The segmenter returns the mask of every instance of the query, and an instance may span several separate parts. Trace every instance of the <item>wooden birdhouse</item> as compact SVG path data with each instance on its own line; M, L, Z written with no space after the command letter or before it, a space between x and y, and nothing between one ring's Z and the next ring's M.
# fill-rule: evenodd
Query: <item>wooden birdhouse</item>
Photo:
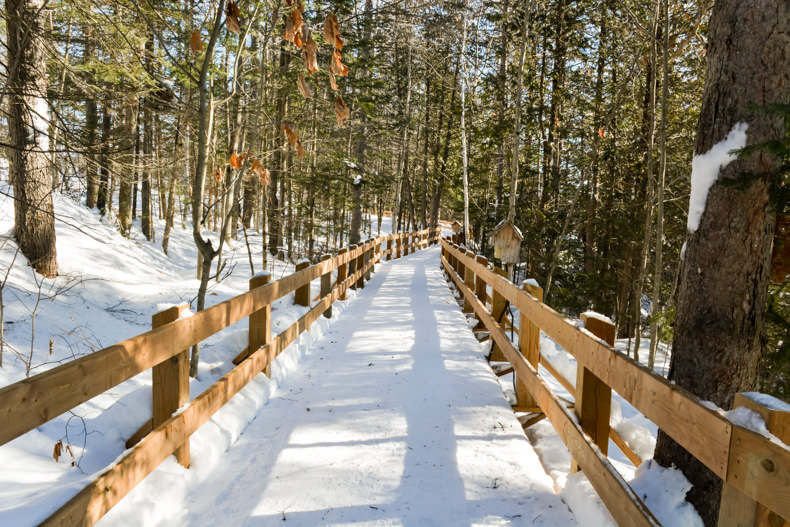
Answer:
M462 224L458 221L457 220L452 223L452 229L454 234L457 234L461 232L462 228Z
M489 234L489 243L494 246L494 257L503 263L508 264L514 264L519 262L520 248L524 236L511 220L504 220L497 225Z

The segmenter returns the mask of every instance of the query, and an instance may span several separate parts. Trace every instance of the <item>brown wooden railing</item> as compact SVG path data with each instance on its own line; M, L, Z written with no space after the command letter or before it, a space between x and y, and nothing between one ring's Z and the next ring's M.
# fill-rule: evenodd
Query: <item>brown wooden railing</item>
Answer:
M641 462L626 442L610 429L610 406L613 389L699 460L725 482L719 521L719 526L783 524L781 517L790 519L790 451L755 432L732 423L719 413L701 404L698 398L613 349L614 329L595 317L586 321L586 329L578 329L542 302L542 289L526 282L519 288L504 277L501 270L490 270L485 259L445 238L442 242L442 262L445 270L463 296L465 312L474 314L487 330L495 344L494 354L509 362L517 377L517 411L532 412L538 415L523 423L528 425L546 416L573 455L572 470L582 469L616 521L623 526L659 525L658 521L609 461L606 455L610 436L635 464ZM539 331L544 332L577 360L577 377L575 387L540 356ZM790 413L768 408L738 394L736 405L746 406L762 414L770 431L786 443L790 443ZM515 344L508 337L504 328L497 321L506 300L520 312L520 330ZM576 399L572 409L553 392L536 370L543 363ZM493 295L486 294L488 285Z
M0 389L0 446L10 441L146 370L153 369L153 417L128 442L129 452L46 520L41 525L93 525L172 453L176 453L178 462L188 467L190 463L189 437L260 372L269 374L271 361L330 308L334 301L345 298L347 289L361 287L381 258L396 258L438 242L440 229L379 237L341 251L336 257L324 257L318 264L299 264L295 273L273 282L265 274L250 279L250 291L185 318L179 318L184 306L175 307L154 315L152 330L50 370ZM249 317L249 346L234 359L236 367L190 402L186 350L245 317ZM310 282L321 277L321 297L308 312L279 335L271 336L271 304L294 291L295 303L310 306ZM336 283L331 285L331 272L338 270Z

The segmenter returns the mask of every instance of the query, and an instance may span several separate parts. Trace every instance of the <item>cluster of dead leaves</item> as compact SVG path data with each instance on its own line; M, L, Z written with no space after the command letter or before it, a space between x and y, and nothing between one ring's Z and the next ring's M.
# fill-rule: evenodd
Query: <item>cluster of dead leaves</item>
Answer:
M256 175L262 185L270 185L271 181L270 171L258 160L254 159L252 162L250 169L252 173ZM239 170L243 168L245 159L249 159L249 152L243 154L235 153L231 154L228 163L231 168ZM217 167L214 174L219 184L221 182L223 171L221 167Z
M285 133L287 137L289 143L291 147L296 147L298 157L301 158L304 156L304 148L302 143L296 131L295 131L287 124L282 124L281 128Z
M75 466L74 455L72 450L69 445L64 446L62 440L58 440L54 446L53 453L53 457L56 462L58 462L60 457L63 455L64 451L70 455L72 459L71 466Z
M310 75L320 70L317 58L318 46L312 37L312 33L302 17L304 6L301 0L286 0L286 5L294 8L285 20L283 38L302 50L305 67ZM342 58L339 52L343 46L343 41L340 34L338 19L334 13L330 13L324 21L323 34L325 41L334 47L328 70L331 90L338 92L338 86L334 75L347 76L349 71L348 67L342 63ZM337 118L338 126L344 126L344 121L350 117L350 111L340 96L335 96L335 111ZM310 99L314 97L314 91L307 82L303 73L299 72L297 79L297 86L304 99ZM298 138L293 142L287 131L290 143L303 151Z
M267 186L271 184L271 176L270 171L261 164L259 160L254 160L252 164L251 169L254 174L258 176L261 185Z

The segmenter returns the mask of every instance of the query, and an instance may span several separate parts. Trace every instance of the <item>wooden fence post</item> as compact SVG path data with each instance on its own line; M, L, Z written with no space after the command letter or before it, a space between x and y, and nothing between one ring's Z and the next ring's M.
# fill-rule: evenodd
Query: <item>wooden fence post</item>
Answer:
M396 243L396 255L395 257L396 259L401 257L402 234L397 234Z
M404 239L403 246L404 250L403 255L405 256L409 254L410 252L410 245L412 238L411 234L410 233L406 233L405 235L404 233Z
M356 271L357 265L357 258L350 258L348 262L348 275L349 277L354 275ZM357 289L357 282L353 281L350 285L350 289L355 290ZM348 249L349 253L354 251L357 247L357 245L351 245Z
M310 283L309 280L306 284L296 289L294 295L294 304L309 307L310 305ZM310 267L310 262L305 260L296 264L295 272L299 272Z
M604 455L608 454L612 389L588 370L579 364L577 368L577 373L575 399L575 412L579 419L582 430L588 434ZM588 331L604 341L611 346L614 346L615 336L615 324L599 318L582 314L581 319ZM572 459L571 470L573 474L580 468L576 460Z
M366 243L367 248L364 253L364 261L365 269L364 277L366 281L370 281L371 277L371 272L372 266L367 265L372 261L372 252L374 248L373 240L368 240Z
M471 290L474 291L475 287L475 277L474 273L470 267L465 267L465 271L463 276L465 285ZM465 295L464 300L463 312L468 313L474 313L471 302ZM474 261L475 255L471 250L466 250L466 256Z
M184 350L152 368L152 381L153 386L152 399L153 406L152 417L152 430L171 417L171 415L190 401L189 382L189 369L188 350ZM182 304L152 315L152 330L179 319L184 312L189 310L189 304ZM188 438L174 453L179 464L187 468L190 466L190 447Z
M265 307L250 314L249 318L248 355L255 352L261 347L271 342L271 305L266 305ZM252 277L249 281L249 289L252 290L264 285L270 281L271 275L267 272L263 272ZM270 376L271 372L271 362L274 358L271 354L264 369L264 375Z
M475 295L481 302L485 306L487 302L487 285L481 276L475 276ZM476 262L486 267L488 266L488 262L487 258L482 255L476 255Z
M388 238L387 241L387 251L386 260L388 261L392 259L393 242L392 238Z
M787 519L781 517L736 488L725 482L723 486L717 527L786 527L788 523ZM786 444L790 444L790 412L778 409L781 404L777 405L777 409L771 408L749 398L744 393L736 393L733 403L733 409L742 406L754 411L761 415L769 432ZM754 464L762 463L758 456L754 456ZM756 471L765 470L765 465L759 468L755 468Z
M533 367L537 371L539 366L540 356L540 328L532 322L522 313L520 316L518 347L520 352ZM523 382L519 380L516 384L517 407L528 409L533 409L537 407L537 403L527 389ZM542 302L543 298L543 289L534 283L526 280L522 282L522 289L537 299Z
M320 297L324 297L328 295L331 291L331 270L321 276L320 285ZM331 318L332 314L332 304L330 304L323 314L324 318ZM321 255L320 261L322 262L330 259L332 257L328 254Z
M506 330L506 324L507 316L506 312L507 300L494 288L492 288L492 299L491 312L492 318L499 323L503 330ZM504 354L497 344L493 341L490 360L499 362L506 361ZM507 272L499 267L494 267L494 273L507 280L508 276Z
M349 262L338 265L337 278L337 285L339 286L347 279L348 273ZM344 301L347 299L345 288L339 296L339 300ZM348 253L348 248L343 248L338 252L338 256Z
M365 251L363 250L356 259L355 272L364 270L365 255ZM356 288L360 289L364 288L365 278L364 272L360 274L360 275L356 282ZM365 245L364 244L360 244L356 247L364 249Z

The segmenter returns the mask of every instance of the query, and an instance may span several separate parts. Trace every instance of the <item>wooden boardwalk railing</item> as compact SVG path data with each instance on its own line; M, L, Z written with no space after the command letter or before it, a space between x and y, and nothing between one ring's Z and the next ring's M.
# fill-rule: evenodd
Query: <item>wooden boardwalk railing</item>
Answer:
M378 237L311 265L298 266L295 273L271 283L264 274L250 280L251 290L186 318L179 318L181 306L154 315L154 329L50 370L0 389L0 446L148 369L154 369L153 418L129 441L130 451L41 524L62 526L93 525L173 452L182 465L189 466L189 437L260 372L269 373L269 367L274 358L329 309L335 300L345 298L347 288L363 287L373 267L383 257L396 258L438 242L440 230L427 229L417 232ZM185 406L189 398L185 350L246 317L250 317L249 346L235 358L236 367ZM310 283L320 277L322 281L322 296L307 313L279 335L271 336L271 303L294 291L296 303L310 306ZM337 282L331 287L331 271L338 270Z
M768 516L790 518L790 450L755 432L732 423L721 414L701 404L698 398L613 349L613 333L596 319L587 320L587 330L577 328L541 301L542 289L526 283L520 289L497 272L489 269L486 261L445 238L442 242L442 264L464 299L464 310L474 314L490 333L497 350L511 365L518 378L518 403L516 410L539 412L547 417L570 451L574 461L584 472L619 525L629 526L658 525L658 521L606 457L608 441L611 436L634 463L640 460L609 426L611 395L613 389L704 464L725 482L719 526L769 525ZM575 387L555 370L551 373L577 398L572 412L537 373L539 363L551 366L541 358L536 336L539 328L577 359L578 371ZM790 443L790 413L768 408L739 395L735 404L747 406L763 415L770 431L786 443ZM513 344L493 314L499 315L505 300L519 310L521 319L518 342ZM488 285L492 290L492 297L486 294Z

